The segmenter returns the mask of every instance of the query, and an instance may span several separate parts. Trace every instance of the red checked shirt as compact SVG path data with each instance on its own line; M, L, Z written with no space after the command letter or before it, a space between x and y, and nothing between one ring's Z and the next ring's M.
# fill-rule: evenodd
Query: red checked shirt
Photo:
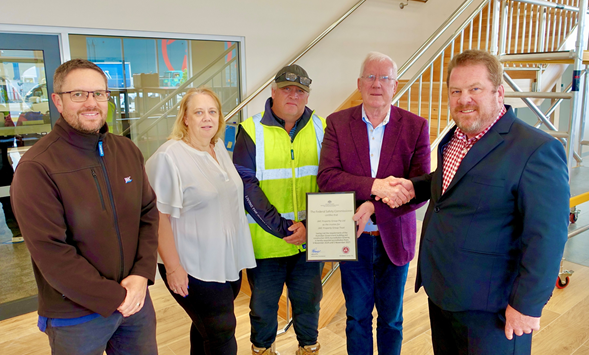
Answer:
M474 144L484 136L491 128L506 112L505 106L503 107L497 118L486 128L476 136L470 139L468 139L467 135L459 128L456 129L452 138L448 144L444 149L443 154L443 185L442 194L444 193L450 184L463 159Z

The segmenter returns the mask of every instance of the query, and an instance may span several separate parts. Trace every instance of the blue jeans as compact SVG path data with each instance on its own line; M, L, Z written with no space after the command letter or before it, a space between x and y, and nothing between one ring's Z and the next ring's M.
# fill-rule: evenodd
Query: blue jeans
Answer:
M342 288L346 302L346 312L347 318L346 325L347 351L349 355L373 354L372 313L375 305L378 313L377 326L377 345L379 354L400 354L402 342L402 304L405 284L409 265L399 266L392 264L385 250L380 237L376 237L363 233L358 240L358 261L341 262Z
M51 320L49 320L45 331L48 336L53 355L102 355L105 350L110 355L148 355L157 354L156 334L156 319L153 305L148 291L142 310L131 316L125 318L117 311L107 318L101 316L87 322L76 325L55 327L51 326Z
M267 259L256 259L257 268L247 270L247 274L252 293L250 303L251 341L256 347L269 348L275 341L278 326L277 317L279 300L286 282L288 294L292 307L294 329L300 346L317 344L319 311L322 295L321 274L323 263L307 262L305 252L293 256Z

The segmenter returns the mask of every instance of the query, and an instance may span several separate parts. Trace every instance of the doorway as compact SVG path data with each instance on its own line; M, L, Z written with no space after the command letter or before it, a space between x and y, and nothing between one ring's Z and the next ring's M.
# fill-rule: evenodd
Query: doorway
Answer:
M49 98L53 88L53 74L61 62L58 35L39 35L0 33L0 209L0 320L37 310L37 290L29 253L23 241L18 224L15 219L10 204L10 187L16 166L24 153L36 142L50 131L60 115Z

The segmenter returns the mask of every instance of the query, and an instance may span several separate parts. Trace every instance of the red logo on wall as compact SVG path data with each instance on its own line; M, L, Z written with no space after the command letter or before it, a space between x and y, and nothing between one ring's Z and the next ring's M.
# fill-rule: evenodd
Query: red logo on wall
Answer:
M344 254L348 254L350 250L349 247L345 246L344 245L343 249L342 249Z

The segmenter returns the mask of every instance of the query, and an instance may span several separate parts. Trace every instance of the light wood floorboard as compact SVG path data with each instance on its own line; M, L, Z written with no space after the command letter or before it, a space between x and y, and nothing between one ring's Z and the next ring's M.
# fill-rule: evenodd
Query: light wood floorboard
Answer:
M533 336L533 355L589 355L589 267L565 262L565 267L575 270L568 287L562 290L555 289L553 296L547 305L542 317L542 329ZM157 315L157 339L161 355L182 355L189 354L189 335L190 321L186 314L176 303L159 279L150 289ZM415 260L410 266L404 301L404 336L403 355L423 355L432 354L429 322L427 310L427 299L422 289L417 295L413 291L413 281L415 273ZM0 355L24 355L28 354L41 355L50 354L47 337L36 328L36 313L30 313L0 322ZM330 323L318 332L323 355L335 355L346 354L345 319L345 307L338 312ZM249 297L243 293L238 296L235 304L237 323L236 336L240 355L250 354L248 306ZM294 354L298 343L292 329L277 338L277 348L283 355ZM280 320L280 326L284 326L284 321Z

